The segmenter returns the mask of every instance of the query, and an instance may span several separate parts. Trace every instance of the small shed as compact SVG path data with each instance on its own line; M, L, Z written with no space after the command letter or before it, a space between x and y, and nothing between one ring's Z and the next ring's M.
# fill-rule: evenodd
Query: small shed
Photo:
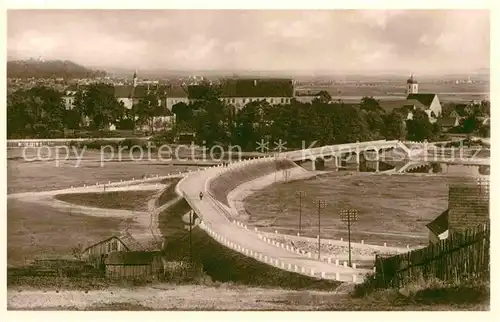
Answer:
M108 254L116 252L131 251L143 251L144 249L140 243L127 232L125 231L118 235L112 236L93 244L83 250L82 258L97 268L104 268L104 261Z
M163 267L159 252L134 251L130 252L115 252L108 255L105 260L106 276L110 278L119 279L153 278L159 276L163 271Z
M449 229L448 218L449 209L447 209L436 218L425 226L429 229L429 243L435 243L441 240L448 238Z

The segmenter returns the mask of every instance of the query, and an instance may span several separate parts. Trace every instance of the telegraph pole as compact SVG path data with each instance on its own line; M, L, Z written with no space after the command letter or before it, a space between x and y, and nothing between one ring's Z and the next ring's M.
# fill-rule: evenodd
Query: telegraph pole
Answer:
M347 222L348 230L348 247L349 255L348 264L351 268L352 267L351 256L351 239L350 234L351 222L357 221L358 219L358 211L354 209L343 209L345 210L341 210L340 215L341 219L343 222Z
M321 209L326 207L326 201L321 199L319 199L314 202L317 204L318 208L318 259L321 259L321 245L320 228L321 230L320 219Z
M193 263L192 248L192 219L195 211L191 210L189 216L189 245L190 261L191 265Z
M299 215L298 230L299 236L301 233L301 225L302 207L302 197L306 195L305 194L303 191L298 191L299 201Z

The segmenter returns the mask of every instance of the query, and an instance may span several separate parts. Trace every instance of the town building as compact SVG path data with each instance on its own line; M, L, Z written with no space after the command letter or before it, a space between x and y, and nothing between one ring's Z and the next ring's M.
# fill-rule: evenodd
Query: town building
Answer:
M406 119L412 119L415 111L418 110L425 112L428 116L430 122L435 123L442 114L442 107L437 94L433 93L419 93L419 86L418 82L412 74L406 83L406 99L382 100L379 101L380 106L387 112L394 110L402 112L406 115Z
M221 98L224 102L233 106L238 110L242 109L246 104L257 101L265 101L271 105L290 104L295 95L295 82L291 79L229 79L222 82L220 86Z
M166 106L167 110L172 111L172 109L174 105L183 102L181 103L189 104L188 91L184 86L176 85L170 85L166 87Z

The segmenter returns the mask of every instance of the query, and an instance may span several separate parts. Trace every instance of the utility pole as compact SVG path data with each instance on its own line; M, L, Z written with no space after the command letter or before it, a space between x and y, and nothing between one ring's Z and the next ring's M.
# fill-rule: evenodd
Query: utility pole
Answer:
M299 236L301 233L301 225L302 207L302 197L305 196L305 192L302 191L298 191L297 193L299 197L299 215L298 230Z
M358 220L358 211L355 209L345 209L340 211L340 215L341 219L343 222L347 222L348 230L348 247L349 255L348 264L351 268L352 267L351 254L351 240L350 233L351 223Z
M321 210L322 208L326 208L326 201L321 199L319 199L314 202L317 204L318 208L318 259L321 259L321 241L320 232L321 226L320 224L321 220L320 213L321 215Z
M189 216L189 251L190 261L191 265L193 263L192 248L192 219L195 211L191 210Z

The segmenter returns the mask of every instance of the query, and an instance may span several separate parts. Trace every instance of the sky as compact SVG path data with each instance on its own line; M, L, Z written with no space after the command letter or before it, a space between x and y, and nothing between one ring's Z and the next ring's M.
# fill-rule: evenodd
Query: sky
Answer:
M89 67L108 68L183 70L285 71L323 72L403 71L410 73L440 73L458 71L471 71L489 67L490 51L490 23L488 10L419 10L397 11L329 10L240 10L128 10L9 10L7 14L7 55L9 59L21 59L34 58L71 60Z

